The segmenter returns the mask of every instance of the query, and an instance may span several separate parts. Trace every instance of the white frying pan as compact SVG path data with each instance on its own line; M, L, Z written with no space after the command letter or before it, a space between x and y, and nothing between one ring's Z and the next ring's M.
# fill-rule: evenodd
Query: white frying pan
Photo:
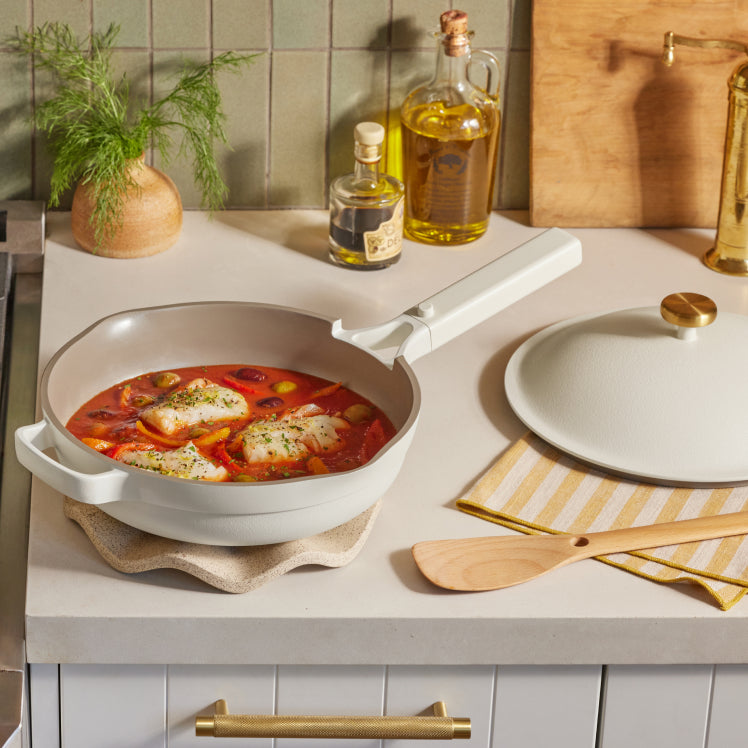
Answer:
M95 505L114 518L157 535L192 542L221 545L262 545L314 535L352 519L381 498L396 478L414 434L420 408L420 389L409 364L581 263L580 241L560 229L550 229L387 323L362 330L344 330L340 322L284 307L251 303L207 302L127 311L102 319L62 347L48 363L41 380L42 421L16 430L16 452L21 463L56 490L76 500ZM64 425L80 405L109 386L143 372L215 363L251 363L288 368L343 382L381 407L398 430L393 439L366 465L348 472L256 483L211 483L164 476L112 461L71 436ZM44 452L54 446L59 461Z

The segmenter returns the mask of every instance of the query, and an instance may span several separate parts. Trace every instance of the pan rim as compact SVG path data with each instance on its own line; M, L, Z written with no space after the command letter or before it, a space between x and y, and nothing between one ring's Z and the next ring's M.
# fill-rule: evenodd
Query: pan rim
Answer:
M419 417L421 406L421 391L414 371L404 356L397 356L389 369L399 368L406 377L411 389L411 406L407 417L391 439L369 462L350 470L319 475L308 475L272 481L242 482L194 480L147 471L140 468L113 460L82 442L70 433L53 409L49 396L49 380L58 362L77 343L105 324L110 324L120 318L151 313L201 307L227 307L234 306L295 314L333 324L336 318L288 306L257 302L221 300L205 300L132 308L108 314L89 325L57 349L44 367L40 381L40 391L42 415L50 423L58 437L62 437L69 446L84 450L84 454L102 466L101 472L120 470L140 481L144 479L148 483L156 480L160 486L165 481L176 486L190 486L190 492L212 492L215 486L222 486L221 491L250 492L256 493L278 491L278 487L314 480L326 479L329 484L335 479L339 482L373 467L384 459L411 432ZM372 359L372 364L385 365L369 352L359 348ZM320 504L341 498L332 491L331 496ZM211 506L193 511L211 513L215 511ZM245 507L240 514L271 513L265 511L247 512ZM295 507L281 507L278 512L293 511ZM171 506L171 503L148 502L163 506Z

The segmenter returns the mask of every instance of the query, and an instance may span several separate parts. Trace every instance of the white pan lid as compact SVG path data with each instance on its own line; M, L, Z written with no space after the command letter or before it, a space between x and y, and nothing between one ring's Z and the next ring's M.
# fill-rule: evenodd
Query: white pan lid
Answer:
M509 362L505 378L506 394L515 413L537 435L565 452L603 470L651 482L673 485L731 485L748 482L748 316L717 312L714 302L700 294L682 293L666 297L660 306L624 310L563 321L540 332L521 345Z

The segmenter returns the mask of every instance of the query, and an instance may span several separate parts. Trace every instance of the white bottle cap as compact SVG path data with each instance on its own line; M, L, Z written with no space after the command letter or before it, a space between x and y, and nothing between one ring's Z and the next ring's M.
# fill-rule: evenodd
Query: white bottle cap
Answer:
M385 131L383 126L374 122L363 122L355 126L354 135L356 141L366 146L375 146L383 143L384 139Z

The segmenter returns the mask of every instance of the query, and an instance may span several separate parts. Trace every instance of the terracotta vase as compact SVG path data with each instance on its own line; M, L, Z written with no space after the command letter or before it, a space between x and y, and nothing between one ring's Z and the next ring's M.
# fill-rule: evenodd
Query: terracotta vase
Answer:
M135 258L149 256L166 250L176 242L181 232L183 211L179 193L173 181L161 171L144 163L142 158L131 161L128 168L137 186L128 188L124 206L122 226L117 230L105 246L97 247L90 219L93 207L89 189L80 183L76 190L73 199L71 218L73 236L78 244L87 251L108 257L123 258Z

